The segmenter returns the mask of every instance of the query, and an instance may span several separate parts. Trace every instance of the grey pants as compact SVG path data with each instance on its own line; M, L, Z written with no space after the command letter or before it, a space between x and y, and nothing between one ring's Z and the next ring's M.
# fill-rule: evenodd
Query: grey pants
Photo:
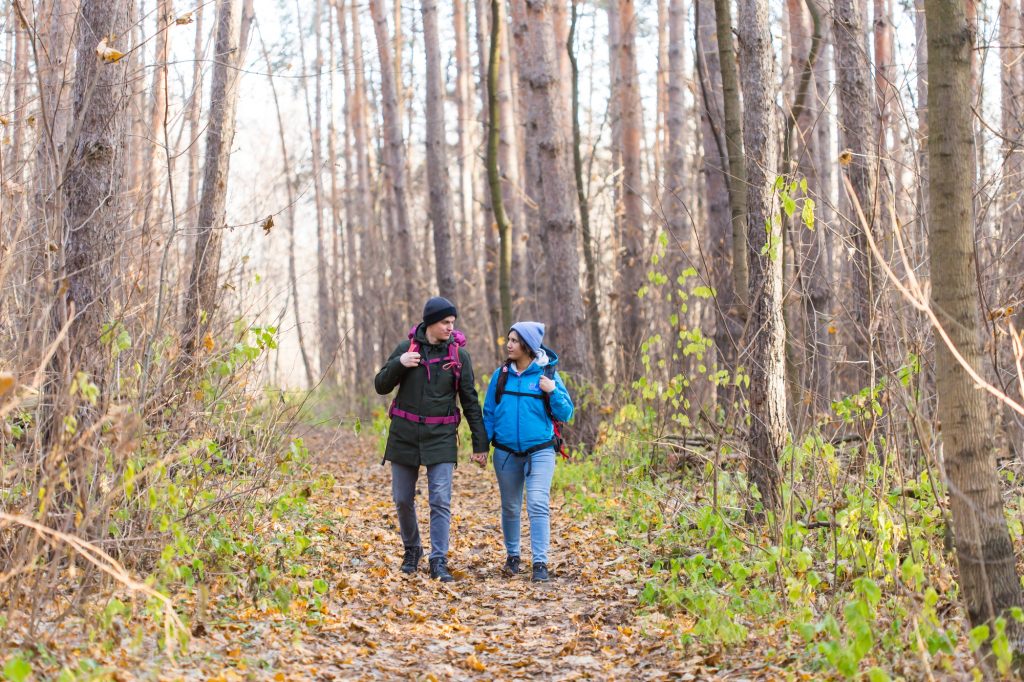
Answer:
M454 463L442 463L427 466L428 488L428 497L430 508L430 559L446 557L448 551L451 515L450 508ZM397 511L402 541L404 546L421 546L421 542L415 507L416 485L419 474L419 467L404 465L392 462L392 492Z

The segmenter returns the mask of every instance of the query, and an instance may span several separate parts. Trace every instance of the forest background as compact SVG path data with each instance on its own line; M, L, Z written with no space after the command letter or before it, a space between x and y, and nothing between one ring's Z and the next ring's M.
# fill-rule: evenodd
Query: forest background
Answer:
M434 293L454 299L480 375L497 367L513 319L542 319L580 409L569 431L574 454L555 482L576 514L604 517L641 563L637 607L675 619L675 646L737 646L755 632L783 632L781 648L809 669L840 675L1014 674L1024 648L1018 556L1024 532L1020 488L1024 231L1021 206L1024 50L1020 1L750 0L352 2L223 0L185 7L169 1L13 0L4 9L0 301L2 436L0 536L3 629L34 632L71 614L110 613L100 574L141 595L140 605L108 617L164 620L163 646L188 637L168 595L209 591L208 574L253 564L252 597L287 612L293 599L319 600L320 589L256 561L274 543L245 537L245 519L302 515L309 495L332 486L297 433L299 425L342 425L355 439L378 439L387 425L369 380ZM6 659L15 672L40 656L18 650Z

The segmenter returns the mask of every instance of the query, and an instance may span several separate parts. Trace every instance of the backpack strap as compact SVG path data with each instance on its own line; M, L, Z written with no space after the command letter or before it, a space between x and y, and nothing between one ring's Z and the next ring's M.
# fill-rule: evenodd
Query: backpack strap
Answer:
M495 396L495 403L496 405L500 404L503 395L504 395L507 383L509 370L512 361L508 359L502 366L497 382Z

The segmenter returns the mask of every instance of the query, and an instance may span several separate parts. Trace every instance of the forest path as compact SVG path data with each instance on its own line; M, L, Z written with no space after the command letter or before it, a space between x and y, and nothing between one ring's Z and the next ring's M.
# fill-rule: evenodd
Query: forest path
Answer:
M305 503L288 502L281 514L258 513L251 533L260 537L247 572L230 576L211 567L206 576L209 598L200 600L198 587L184 587L173 596L176 610L186 618L192 633L187 649L170 659L157 648L159 623L136 619L126 628L118 616L105 625L99 613L66 618L56 627L9 643L51 653L33 659L35 679L55 679L63 664L78 672L72 679L234 682L245 680L497 680L526 679L707 680L794 677L764 660L763 643L752 639L731 655L717 647L682 650L674 645L683 614L674 619L637 613L638 577L642 570L637 554L617 542L615 529L600 515L576 516L557 493L552 498L551 583L532 584L528 570L511 580L500 572L505 557L498 513L499 495L493 469L464 463L455 470L450 565L456 581L446 585L429 579L425 559L415 576L399 572L402 551L390 490L390 472L373 441L344 430L318 427L298 431L310 452L311 482L302 493ZM425 474L416 497L424 543L429 542ZM529 546L524 512L524 548ZM329 473L334 485L323 483Z
M571 679L586 678L651 679L678 678L684 669L703 678L702 669L673 650L665 633L645 634L635 618L637 565L614 541L614 534L592 519L576 519L562 512L558 496L552 502L552 582L532 584L528 570L511 580L499 572L505 557L498 514L499 494L493 471L465 463L455 469L450 564L457 581L446 585L429 579L424 558L417 574L407 577L399 571L401 548L390 490L390 471L370 444L353 442L351 434L319 430L305 437L319 473L331 473L337 480L331 492L310 499L324 518L340 513L341 522L318 548L325 577L332 587L322 623L296 633L290 651L282 652L275 668L286 676L320 679ZM428 518L424 474L417 494L417 510L426 545ZM242 646L260 650L258 638ZM524 546L529 536L524 524Z

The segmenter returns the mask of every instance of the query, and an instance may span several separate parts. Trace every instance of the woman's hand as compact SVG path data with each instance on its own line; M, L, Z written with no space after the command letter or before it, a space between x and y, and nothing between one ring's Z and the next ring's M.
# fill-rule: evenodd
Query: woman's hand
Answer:
M471 456L472 461L474 462L482 468L486 466L488 455L488 451L473 453Z
M550 393L555 390L556 384L554 380L546 376L542 376L539 381L539 386L542 391L546 393Z
M400 360L402 365L408 368L413 368L419 365L421 360L421 355L417 352L406 352L401 355Z

